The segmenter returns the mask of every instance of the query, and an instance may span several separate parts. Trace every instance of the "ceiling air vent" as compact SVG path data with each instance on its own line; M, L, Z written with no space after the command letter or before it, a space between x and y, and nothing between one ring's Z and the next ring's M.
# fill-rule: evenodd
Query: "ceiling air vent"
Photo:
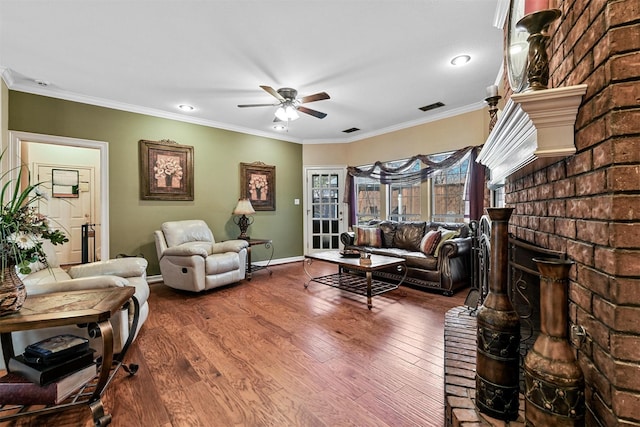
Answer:
M435 109L441 107L443 107L445 104L441 102L437 102L435 103L421 107L419 107L419 110L421 110L424 112Z
M360 130L359 128L354 127L341 131L345 133L350 133L355 132Z

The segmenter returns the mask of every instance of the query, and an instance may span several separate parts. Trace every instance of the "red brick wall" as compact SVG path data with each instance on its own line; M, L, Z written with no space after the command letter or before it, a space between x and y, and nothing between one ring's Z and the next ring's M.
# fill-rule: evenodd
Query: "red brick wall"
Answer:
M564 16L551 28L550 59L550 88L586 83L588 89L578 113L575 129L576 154L560 162L536 171L527 176L509 180L506 187L506 204L515 208L509 231L520 238L546 248L563 251L576 263L571 272L570 295L570 320L586 329L588 337L577 353L586 378L587 426L619 426L640 425L640 0L566 0L556 1Z

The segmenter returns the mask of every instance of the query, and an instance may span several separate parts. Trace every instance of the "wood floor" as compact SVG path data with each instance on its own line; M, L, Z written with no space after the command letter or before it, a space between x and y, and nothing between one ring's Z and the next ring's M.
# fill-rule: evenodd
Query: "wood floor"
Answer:
M138 373L130 378L121 370L103 398L106 410L113 415L113 426L444 426L443 333L444 313L452 307L462 305L466 291L449 297L405 287L373 298L373 310L367 310L365 298L312 282L307 290L302 286L307 279L301 262L271 267L272 275L265 271L255 272L252 280L200 294L175 291L161 284L151 286L150 315L126 359L140 365ZM37 419L22 419L7 426L93 426L89 410L84 408ZM336 267L316 261L308 270L315 275L333 273Z

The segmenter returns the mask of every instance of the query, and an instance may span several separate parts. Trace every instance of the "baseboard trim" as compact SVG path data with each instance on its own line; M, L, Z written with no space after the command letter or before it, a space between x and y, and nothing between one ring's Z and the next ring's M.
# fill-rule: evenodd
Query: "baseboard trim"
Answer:
M291 257L272 260L270 262L266 261L258 261L252 264L260 266L270 266L290 263L302 261L304 260L304 256L297 256L295 257ZM157 275L147 276L147 283L150 285L160 283L164 282L163 281L162 275Z

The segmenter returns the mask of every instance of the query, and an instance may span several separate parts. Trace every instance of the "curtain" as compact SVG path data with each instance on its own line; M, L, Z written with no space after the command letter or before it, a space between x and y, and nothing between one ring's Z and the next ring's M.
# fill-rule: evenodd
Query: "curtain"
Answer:
M417 155L412 157L405 162L394 167L388 166L386 162L377 161L370 167L366 168L362 168L351 166L347 167L347 173L345 186L344 203L348 204L349 216L349 227L355 223L355 213L356 205L355 198L354 177L364 177L380 181L381 184L391 184L395 183L412 184L426 181L431 175L441 170L447 169L453 166L471 152L475 152L474 147L469 146L456 151L446 158L439 162L435 162L429 159L429 155ZM410 170L416 160L421 161L426 167L422 168L418 171ZM484 186L484 178L479 185ZM471 163L475 163L475 156Z
M484 195L486 167L476 162L480 147L474 147L471 153L469 168L465 185L465 217L471 220L479 220L484 212Z

